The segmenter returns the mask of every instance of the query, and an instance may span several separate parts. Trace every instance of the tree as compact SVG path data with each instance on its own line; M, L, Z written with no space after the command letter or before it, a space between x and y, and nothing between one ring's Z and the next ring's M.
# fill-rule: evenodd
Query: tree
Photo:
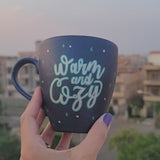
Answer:
M143 107L144 105L144 101L141 95L134 95L128 100L127 105L128 103L128 110L130 110L130 113L132 117L132 113L135 112L135 115L138 116L140 115L140 111Z
M0 81L0 93L1 95L4 91L3 87Z
M20 156L20 140L19 140L18 136L11 134L11 129L8 124L0 122L0 160L17 160ZM1 116L3 112L3 108L1 104L0 106L0 114Z
M11 133L11 129L8 124L4 123L3 124L0 120L0 160L15 160L19 159L20 155L20 140L18 136L14 135ZM58 143L61 137L61 134L57 134L54 139L52 146L54 149L55 147ZM0 115L2 115L4 109L0 104ZM72 141L70 147L73 147L74 146L73 142Z
M109 107L108 113L112 113L110 114L115 115L113 108L113 106L109 106Z
M145 135L134 129L130 128L126 128L122 130L119 133L112 137L109 143L109 149L116 148L118 152L118 160L156 160L160 159L160 136L156 136L153 134L147 134Z
M0 117L2 113L3 112L3 108L1 100L0 101Z
M60 139L62 135L61 133L57 133L54 138L53 142L52 143L52 147L51 148L55 149L60 140ZM75 145L71 140L70 147L74 147Z
M156 128L160 128L160 102L154 102L152 105L154 109L154 123Z
M2 99L0 99L0 115L1 115L4 109ZM0 93L1 95L4 91L4 90L0 81Z
M0 160L2 159L7 160L17 160L19 158L20 154L20 142L19 138L15 135L12 135L10 131L11 131L10 127L6 124L0 124Z

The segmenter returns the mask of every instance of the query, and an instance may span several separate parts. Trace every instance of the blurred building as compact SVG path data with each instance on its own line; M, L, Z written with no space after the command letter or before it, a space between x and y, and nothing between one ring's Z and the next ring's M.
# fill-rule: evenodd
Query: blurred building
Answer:
M21 68L21 69L19 73L19 81L21 86L23 86L23 89L27 92L31 94L33 94L34 91L36 87L40 85L39 82L39 77L36 69L34 65L32 64L27 64L25 65ZM21 59L26 57L30 57L33 58L38 59L38 52L40 45L42 41L39 40L35 42L35 51L31 51L19 52L18 54L18 58Z
M27 64L23 66L19 72L19 81L21 86L23 86L23 89L27 92L31 94L32 94L37 86L39 86L39 77L35 67L33 64ZM38 56L37 51L33 52L19 52L18 54L18 58L21 59L27 57L29 57L36 58L37 60Z
M119 55L118 58L118 72L131 72L136 71L142 68L147 62L147 58L139 55L131 55L127 56L123 55Z
M148 63L152 64L153 65L160 65L160 51L153 51L149 53L148 58Z
M133 96L137 94L137 90L143 90L143 85L144 73L142 69L142 68L146 62L146 58L136 55L128 56L120 55L118 58L118 70L115 87L112 99L111 104L113 107L115 112L119 115L124 115L127 107L127 101Z
M18 95L15 89L15 88L12 83L11 78L11 74L13 65L16 63L18 58L15 56L1 56L0 59L0 78L1 92L1 96L3 95L5 97L17 97Z
M38 51L41 41L36 41L35 44L35 51L30 51L20 52L19 51L18 56L0 56L0 96L4 98L10 97L15 98L22 98L23 100L23 96L20 95L15 88L12 83L11 78L11 74L13 66L14 66L19 59L26 57L32 57L38 59ZM33 93L34 89L38 86L39 86L39 77L35 68L36 67L31 64L26 64L28 65L24 65L20 70L18 76L18 80L23 89L29 93Z
M143 114L147 116L153 116L153 110L150 108L149 107L151 102L160 102L160 51L158 52L150 52L150 54L148 56L148 64L144 66L145 77L144 84L144 92L143 94L145 103L145 107L143 111Z

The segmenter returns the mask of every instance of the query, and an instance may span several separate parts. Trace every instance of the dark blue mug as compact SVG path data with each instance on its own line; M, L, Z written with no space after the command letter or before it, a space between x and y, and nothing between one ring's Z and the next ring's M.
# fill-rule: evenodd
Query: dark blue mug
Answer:
M94 37L86 36L58 36L43 41L40 46L39 53L39 60L31 58L24 58L18 61L15 65L13 69L12 76L12 80L14 85L19 92L25 97L30 100L32 96L25 92L19 84L17 78L19 69L25 64L29 63L34 64L36 68L40 78L40 85L42 90L43 104L43 108L45 112L49 119L52 126L55 131L64 132L83 133L87 133L93 124L102 114L106 112L110 102L114 88L117 71L117 65L118 49L116 45L112 42L104 39Z

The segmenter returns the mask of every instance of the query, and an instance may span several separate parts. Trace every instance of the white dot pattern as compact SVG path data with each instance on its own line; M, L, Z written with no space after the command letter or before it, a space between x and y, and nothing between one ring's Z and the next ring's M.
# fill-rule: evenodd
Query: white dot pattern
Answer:
M42 80L41 83L44 83L44 80Z
M61 121L59 119L58 123L61 124Z
M79 115L76 115L76 118L79 118Z

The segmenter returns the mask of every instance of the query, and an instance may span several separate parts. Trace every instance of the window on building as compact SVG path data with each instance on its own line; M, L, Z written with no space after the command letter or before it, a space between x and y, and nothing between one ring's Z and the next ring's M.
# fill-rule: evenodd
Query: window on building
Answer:
M29 81L27 77L25 80L24 78L24 85L28 85Z
M148 72L148 80L157 81L158 80L159 82L160 78L160 71L152 71Z
M8 84L11 85L13 84L11 79L8 79Z
M10 74L12 70L12 68L10 67L8 67L7 70L8 73Z
M152 73L152 78L151 76L152 80L158 80L158 75L154 73Z
M14 95L14 91L8 91L8 96L11 97Z
M118 99L113 99L113 105L118 105Z
M153 94L155 96L160 96L160 89L157 87L152 87L151 90L151 94Z
M28 78L24 78L26 79L22 79L21 84L22 85L26 86L30 83L29 82Z
M27 74L28 72L28 67L26 65L24 68L24 73Z

